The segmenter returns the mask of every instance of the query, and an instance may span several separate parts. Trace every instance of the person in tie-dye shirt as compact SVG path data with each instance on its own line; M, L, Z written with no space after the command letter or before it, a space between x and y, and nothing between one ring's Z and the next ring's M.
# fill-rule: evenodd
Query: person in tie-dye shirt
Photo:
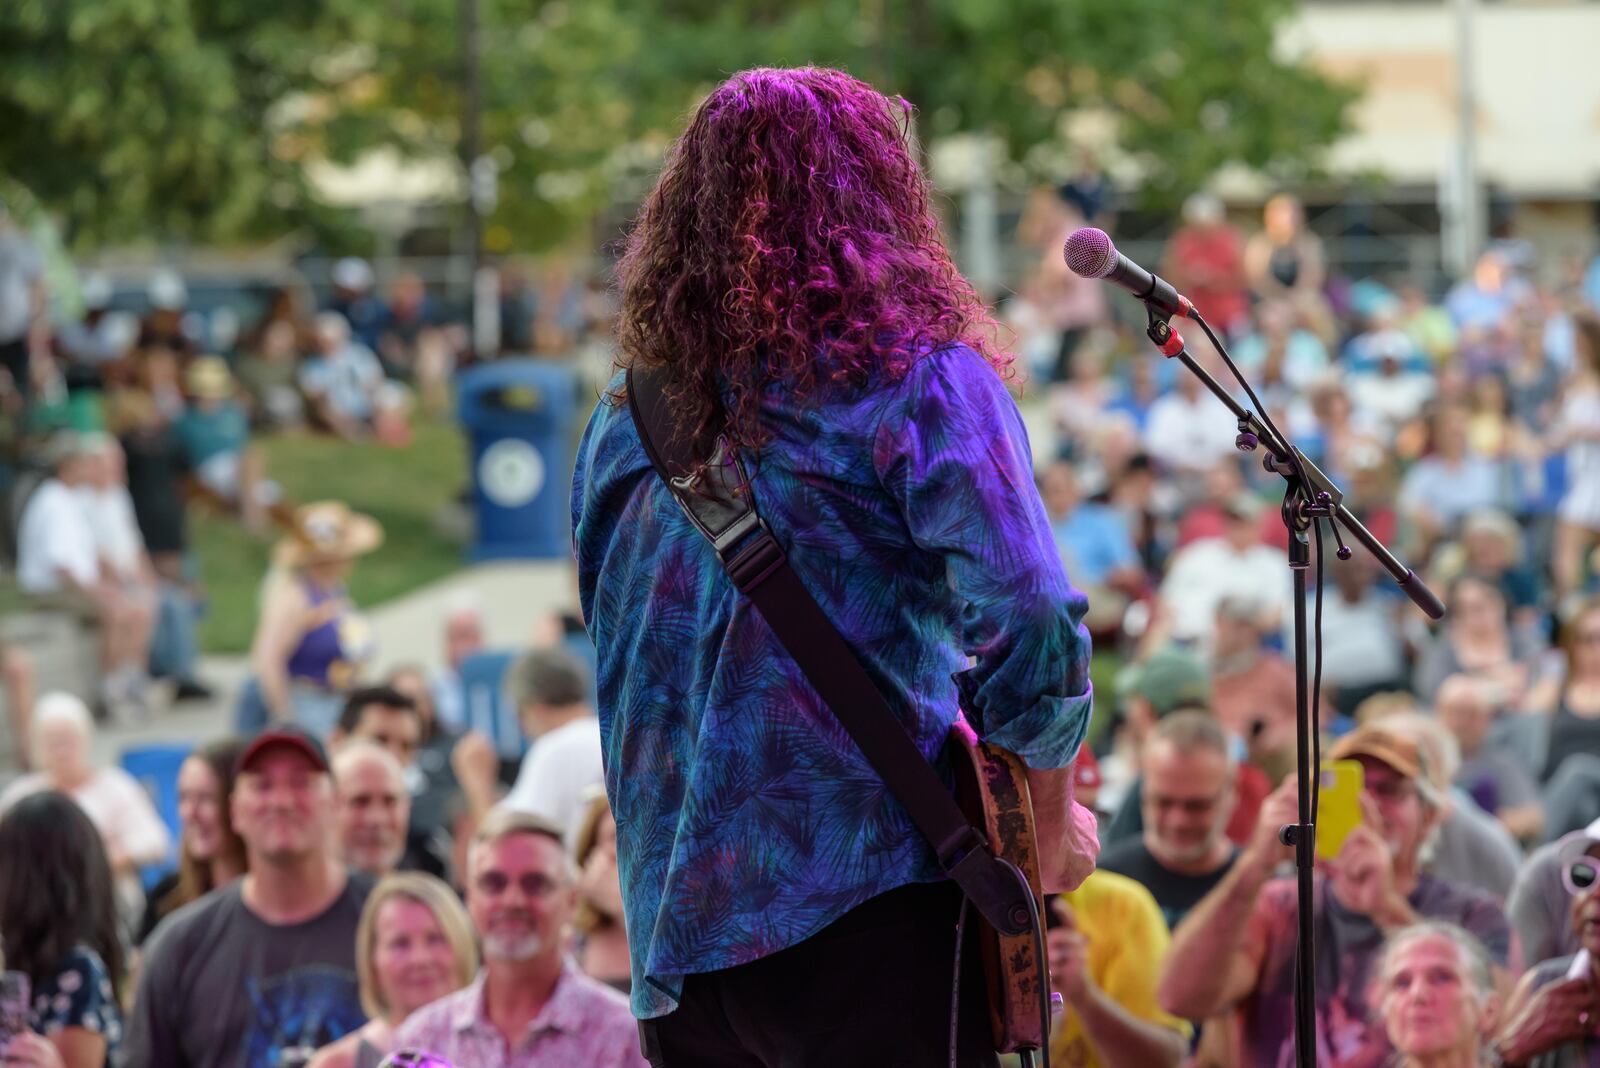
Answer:
M1003 381L1010 361L992 347L992 322L945 252L909 131L910 108L835 70L747 70L718 87L696 112L644 206L621 265L620 365L665 367L666 398L702 456L722 433L744 456L760 511L806 586L851 647L921 751L948 775L942 748L962 703L983 735L1040 769L1067 766L1084 738L1091 707L1084 597L1068 584L1035 484L1026 431ZM958 890L943 880L930 848L654 473L623 400L620 372L587 427L577 460L572 503L582 609L599 654L597 700L632 958L632 1011L644 1022L644 1051L656 1065L946 1063ZM962 1064L995 1064L978 976L963 978L959 1042Z

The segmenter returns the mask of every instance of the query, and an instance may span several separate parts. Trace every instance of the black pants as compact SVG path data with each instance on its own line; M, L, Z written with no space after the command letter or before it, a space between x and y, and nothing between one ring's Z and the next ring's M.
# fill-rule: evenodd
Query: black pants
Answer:
M950 1017L956 922L962 896L953 883L907 885L867 901L807 940L765 958L729 969L686 976L680 1007L671 1014L641 1023L642 1052L655 1068L943 1068L949 1064ZM998 1065L986 1005L974 910L969 909L962 965L957 1063L963 1068L991 1068Z
M0 342L0 367L4 367L10 374L13 381L13 386L25 402L31 397L32 382L30 374L28 337L24 336L13 341Z

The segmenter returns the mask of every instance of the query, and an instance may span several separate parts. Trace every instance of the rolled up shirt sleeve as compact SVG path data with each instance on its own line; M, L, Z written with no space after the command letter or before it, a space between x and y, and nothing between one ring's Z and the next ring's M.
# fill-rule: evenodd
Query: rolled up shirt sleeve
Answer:
M1090 639L1082 623L1088 601L1068 581L1034 481L1030 449L1021 415L995 370L969 347L952 347L918 362L903 385L903 401L886 409L874 441L874 461L883 484L897 502L915 545L945 558L950 585L962 603L961 642L973 665L955 676L964 707L984 740L1016 753L1029 767L1063 767L1073 759L1086 733L1091 710Z

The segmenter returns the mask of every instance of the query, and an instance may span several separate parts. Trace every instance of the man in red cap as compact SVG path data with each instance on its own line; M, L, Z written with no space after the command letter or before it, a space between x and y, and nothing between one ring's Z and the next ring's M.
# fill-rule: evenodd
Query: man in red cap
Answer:
M1511 951L1509 926L1499 905L1483 892L1432 878L1421 870L1421 851L1443 816L1444 801L1429 782L1423 754L1414 740L1379 725L1366 725L1345 736L1332 749L1328 758L1358 760L1364 773L1363 822L1352 831L1335 858L1318 863L1313 904L1316 963L1317 1064L1339 1068L1376 1068L1393 1056L1385 1030L1366 996L1386 935L1423 919L1452 921L1476 936L1489 952L1504 990ZM1296 784L1292 776L1265 802L1255 836L1222 880L1178 925L1160 986L1160 1002L1166 1010L1194 1020L1236 1009L1241 1065L1291 1064L1297 915L1296 880L1271 878L1292 853L1278 841L1280 827L1297 822Z
M354 955L356 927L372 880L347 873L334 848L335 801L327 755L316 737L294 726L278 726L260 733L237 759L231 822L247 848L247 875L177 911L162 922L149 943L124 1046L127 1068L185 1068L226 1064L250 1068L303 1064L314 1050L361 1026L365 1019L358 993Z

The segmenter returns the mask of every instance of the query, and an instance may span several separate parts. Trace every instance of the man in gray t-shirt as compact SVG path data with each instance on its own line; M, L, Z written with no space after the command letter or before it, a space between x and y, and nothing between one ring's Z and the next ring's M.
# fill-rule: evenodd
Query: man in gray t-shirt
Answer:
M240 756L232 808L234 825L245 844L250 871L240 879L182 908L161 923L149 944L123 1047L127 1068L278 1068L359 1028L365 1021L358 994L354 946L359 917L372 883L367 877L347 874L332 849L334 804L327 759L320 742L296 727L275 727L262 732Z

